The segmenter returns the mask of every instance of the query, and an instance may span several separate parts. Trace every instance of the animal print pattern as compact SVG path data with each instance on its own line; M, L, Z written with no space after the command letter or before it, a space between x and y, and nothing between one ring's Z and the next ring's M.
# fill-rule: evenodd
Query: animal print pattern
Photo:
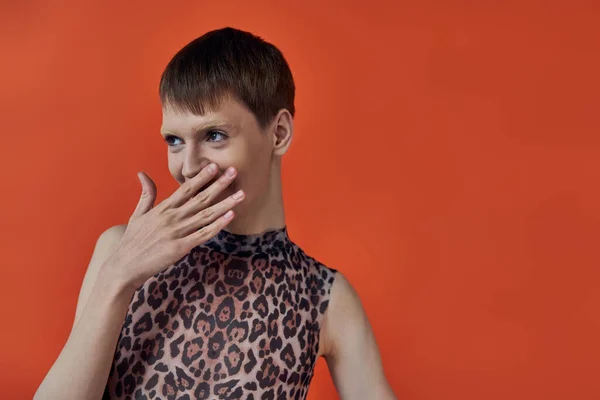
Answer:
M183 400L200 399L305 399L313 375L319 344L318 340L323 316L328 306L330 293L336 272L308 256L290 240L286 227L282 229L255 235L238 235L223 231L204 245L198 246L182 259L145 282L134 294L119 338L103 399Z

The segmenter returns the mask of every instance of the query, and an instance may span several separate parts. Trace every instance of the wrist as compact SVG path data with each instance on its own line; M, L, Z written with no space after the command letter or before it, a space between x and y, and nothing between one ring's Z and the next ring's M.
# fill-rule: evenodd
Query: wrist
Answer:
M124 272L126 270L120 267L116 264L107 260L100 269L95 285L98 290L116 300L123 299L130 300L137 288L133 280L128 278Z

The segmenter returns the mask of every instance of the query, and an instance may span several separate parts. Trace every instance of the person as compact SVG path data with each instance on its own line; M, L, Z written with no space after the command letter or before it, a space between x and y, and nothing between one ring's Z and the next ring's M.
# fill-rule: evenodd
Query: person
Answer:
M292 143L295 85L289 65L278 48L250 32L228 27L208 32L183 47L166 66L158 85L163 116L161 133L167 146L169 171L181 186L169 197L155 206L156 186L148 175L139 171L142 195L127 224L110 227L99 236L81 287L71 333L62 351L35 393L35 399L305 399L318 357L324 356L341 399L348 400L385 400L396 399L382 368L380 353L370 324L356 291L340 271L327 267L303 251L288 235L282 196L281 159Z

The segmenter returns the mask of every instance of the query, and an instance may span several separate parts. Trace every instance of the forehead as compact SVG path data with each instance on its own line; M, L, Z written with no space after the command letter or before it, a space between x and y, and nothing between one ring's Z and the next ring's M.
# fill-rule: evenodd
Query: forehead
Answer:
M222 100L215 109L207 108L202 115L197 114L166 105L162 109L162 121L161 132L169 132L181 134L187 134L196 131L213 127L226 127L232 129L249 128L256 125L256 120L251 112L242 104L235 100L226 98Z

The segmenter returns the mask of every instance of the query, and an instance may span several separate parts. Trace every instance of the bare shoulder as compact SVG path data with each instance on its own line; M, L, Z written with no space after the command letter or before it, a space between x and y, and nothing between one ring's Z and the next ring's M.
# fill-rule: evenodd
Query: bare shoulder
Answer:
M344 274L336 270L335 278L330 291L329 305L325 314L322 333L322 340L324 345L322 351L322 355L331 355L336 352L337 345L347 334L349 329L357 329L364 328L368 322L359 294Z
M103 232L104 235L106 233L111 234L118 234L122 235L125 231L128 225L126 224L122 224L118 225L115 225L110 227Z
M356 311L356 307L361 306L360 298L356 290L345 276L341 272L337 271L335 275L335 279L331 288L330 301L330 307L332 311L343 312L349 312Z
M330 292L330 304L326 314L322 332L324 345L323 354L329 367L335 385L341 398L346 399L357 399L396 400L395 396L384 373L380 353L375 336L359 295L354 287L344 275L337 271L335 280Z
M127 224L121 224L119 225L115 225L108 228L101 233L100 238L104 238L106 240L112 240L116 239L120 240L124 233L127 227Z
M127 224L121 224L112 226L103 231L99 236L96 242L86 273L86 275L96 275L101 266L117 248L127 228Z
M88 271L91 269L99 269L100 265L115 251L121 240L127 228L127 224L121 224L112 226L103 231L99 236L96 242L91 258L90 263L88 266Z
M94 286L99 273L100 269L103 264L117 248L127 228L127 224L121 224L112 226L106 229L101 233L96 241L90 260L85 273L79 294L75 315L74 324L76 323L85 305Z

